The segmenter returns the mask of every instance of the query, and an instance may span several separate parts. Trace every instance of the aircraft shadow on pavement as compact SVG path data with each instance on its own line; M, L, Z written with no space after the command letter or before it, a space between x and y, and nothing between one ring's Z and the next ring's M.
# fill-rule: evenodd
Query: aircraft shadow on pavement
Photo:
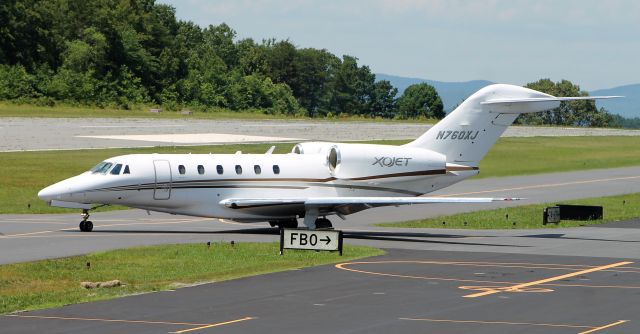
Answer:
M523 235L519 237L532 238L555 239L576 240L595 241L616 242L625 243L636 243L640 242L636 240L617 240L611 239L589 238L569 237L565 237L565 234L536 234L534 235Z
M468 236L452 234L439 234L406 232L387 232L365 231L344 231L344 238L349 239L374 240L385 241L393 241L417 243L429 243L440 244L463 245L492 246L499 247L528 247L530 246L503 244L482 243L454 241L433 240L429 238L439 238L462 239L469 238ZM104 230L97 229L89 233L102 233L153 234L198 234L205 235L228 234L263 235L279 235L279 229L275 228L251 228L245 229L213 231L175 230ZM86 233L73 230L68 230L64 232L77 233ZM482 236L486 238L492 236Z
M426 243L442 244L461 245L491 246L498 247L528 247L530 246L503 244L483 243L452 241L431 240L428 238L467 238L469 236L440 234L418 233L396 232L344 232L344 237L350 239L374 240L385 241L399 241L403 242ZM417 239L416 237L424 238L422 239Z

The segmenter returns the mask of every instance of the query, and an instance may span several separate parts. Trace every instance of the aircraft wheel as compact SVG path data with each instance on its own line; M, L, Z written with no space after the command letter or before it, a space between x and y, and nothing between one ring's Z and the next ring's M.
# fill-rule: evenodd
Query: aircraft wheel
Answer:
M298 223L297 219L293 219L289 220L279 221L278 220L277 225L280 228L289 228L294 229L298 227Z
M85 232L86 221L85 223L85 221L81 221L79 225L79 228L81 232Z
M91 232L93 229L93 225L92 221L89 221L85 222L85 231L87 232Z
M333 227L331 222L329 219L323 218L319 218L315 221L316 229L328 229Z

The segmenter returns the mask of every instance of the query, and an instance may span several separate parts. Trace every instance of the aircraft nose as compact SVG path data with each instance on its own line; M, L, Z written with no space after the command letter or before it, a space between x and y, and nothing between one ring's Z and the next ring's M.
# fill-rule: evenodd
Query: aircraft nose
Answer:
M39 191L38 196L41 200L46 201L50 201L54 199L59 199L65 192L62 188L59 184L59 183L47 187Z

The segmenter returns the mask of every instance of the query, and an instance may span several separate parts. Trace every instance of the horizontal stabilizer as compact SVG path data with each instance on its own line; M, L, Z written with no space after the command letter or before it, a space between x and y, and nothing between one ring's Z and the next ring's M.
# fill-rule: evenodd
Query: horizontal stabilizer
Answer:
M479 103L483 105L504 104L520 103L541 102L556 102L582 100L610 99L617 98L621 98L624 96L582 96L578 97L550 97L528 98L510 98L490 99Z

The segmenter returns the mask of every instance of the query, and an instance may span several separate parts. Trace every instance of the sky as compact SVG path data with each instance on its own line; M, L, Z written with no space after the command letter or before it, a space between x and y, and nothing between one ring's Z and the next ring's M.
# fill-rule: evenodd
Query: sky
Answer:
M568 79L587 90L607 88L640 82L640 1L632 0L366 0L156 0L175 7L177 19L193 22L203 27L225 23L236 31L238 38L252 38L257 41L270 38L288 39L298 47L310 47L327 50L339 56L350 55L357 57L360 64L369 66L373 72L409 77L454 82L479 79L522 85L545 77L554 80Z

